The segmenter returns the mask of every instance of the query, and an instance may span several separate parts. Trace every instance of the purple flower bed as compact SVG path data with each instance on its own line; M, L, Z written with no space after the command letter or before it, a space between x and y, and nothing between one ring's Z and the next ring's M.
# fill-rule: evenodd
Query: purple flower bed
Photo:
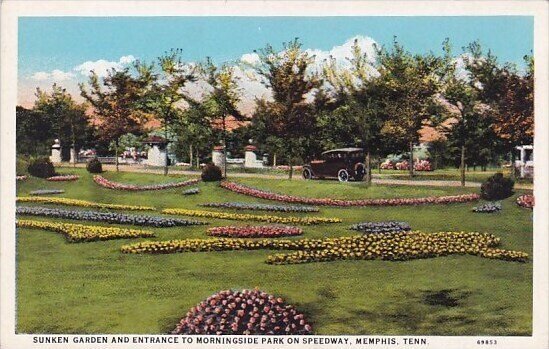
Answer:
M64 190L51 189L42 189L40 190L35 190L30 192L29 194L32 195L44 195L57 194L61 194L65 192Z
M223 203L209 203L201 204L200 206L208 207L221 208L235 209L240 210L252 210L278 212L317 212L320 210L318 208L309 206L293 205L282 205L260 204L253 203L233 202L225 202Z
M410 224L406 222L390 221L383 221L379 222L364 222L356 224L351 226L350 229L359 231L366 234L384 233L399 232L406 232L411 230Z

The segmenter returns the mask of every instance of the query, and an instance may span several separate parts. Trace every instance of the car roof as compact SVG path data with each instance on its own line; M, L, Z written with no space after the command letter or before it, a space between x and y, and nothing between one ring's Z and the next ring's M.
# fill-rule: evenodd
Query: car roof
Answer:
M363 149L361 148L338 148L340 149L335 149L323 152L322 154L325 154L335 152L347 152L345 153L354 152L363 151Z

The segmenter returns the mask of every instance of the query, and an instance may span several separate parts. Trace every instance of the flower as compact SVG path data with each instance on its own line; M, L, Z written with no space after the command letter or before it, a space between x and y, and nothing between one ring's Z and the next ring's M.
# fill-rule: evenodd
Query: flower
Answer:
M63 181L74 181L79 179L80 177L77 175L60 175L56 176L49 177L45 180L50 181L56 181L54 182Z
M42 195L57 194L61 194L65 192L64 190L50 189L42 189L38 190L35 190L30 192L30 195ZM34 198L26 197L29 199L36 199ZM41 198L44 199L52 199L50 198Z
M96 226L91 226L78 224L51 222L20 219L16 221L16 226L20 228L40 229L58 232L64 234L69 242L87 242L101 240L105 240L125 238L154 237L154 233L150 231L112 227Z
M214 227L207 230L207 234L211 236L232 237L247 238L270 237L277 237L301 235L303 230L299 228L291 226L223 226L221 227Z
M282 298L271 295L257 289L251 290L234 291L230 290L221 291L209 297L188 311L186 315L177 325L171 334L200 335L301 335L311 334L313 328L307 322L304 315L296 310L292 305L286 304Z
M222 203L210 203L200 204L200 206L208 207L223 208L235 209L240 210L258 210L262 211L283 212L317 212L320 210L315 207L296 205L277 205L261 204L253 203L231 202L224 202Z
M200 189L198 188L191 188L186 190L185 190L181 193L184 195L194 195L199 193L200 191Z
M168 189L182 187L197 184L200 180L196 179L178 182L167 183L152 185L134 185L126 184L110 181L100 175L94 175L93 179L95 183L103 187L110 189L120 190L135 191L158 190Z
M25 175L20 175L22 176L16 176L16 181L23 181L27 179L29 177Z
M326 198L311 198L294 196L274 193L250 187L232 182L224 181L220 183L221 187L234 192L263 199L286 202L325 206L351 207L352 206L398 206L411 205L434 204L439 204L460 203L478 200L480 197L477 193L449 196L410 198L376 199L345 200Z
M491 213L498 212L502 210L502 207L500 202L488 202L488 203L481 205L477 207L473 207L472 211L474 212L481 213Z
M365 233L376 233L395 232L410 231L411 229L409 223L405 222L388 221L384 222L364 222L352 225L350 229L359 231Z
M338 223L342 220L338 218L310 217L286 217L267 215L236 214L230 213L199 210L194 210L173 208L163 209L162 213L168 214L189 216L224 219L231 220L260 221L272 223L289 224L302 224L306 225L326 223Z
M519 196L516 201L517 204L522 207L526 208L533 209L535 202L534 196L529 194L526 194Z
M203 222L193 221L160 217L155 216L124 214L111 212L107 212L83 210L72 210L53 208L48 208L40 206L18 206L16 209L16 215L28 215L76 220L81 220L101 222L105 222L115 224L125 224L145 226L162 227L184 226L206 224Z
M71 206L76 206L90 208L92 208L122 210L145 211L151 211L156 210L156 208L147 206L142 206L124 205L103 203L99 203L88 201L75 199L65 198L37 197L17 197L16 200L18 202L24 202L48 204ZM49 192L52 194L63 193L63 190L52 190L50 191L36 191L29 193L32 195L49 194Z

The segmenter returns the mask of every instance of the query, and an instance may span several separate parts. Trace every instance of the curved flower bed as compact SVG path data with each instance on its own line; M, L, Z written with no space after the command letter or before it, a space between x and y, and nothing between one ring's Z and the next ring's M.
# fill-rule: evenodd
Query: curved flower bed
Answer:
M213 218L231 220L256 221L284 224L302 224L307 225L327 223L338 223L342 220L338 218L310 217L286 217L266 215L236 214L230 213L206 211L200 210L178 209L164 209L161 213L176 215L192 216L196 217Z
M77 175L57 175L59 176L55 176L49 177L45 180L50 181L58 182L61 181L74 181L79 179L81 177Z
M184 226L206 224L201 222L152 216L125 214L110 212L106 212L82 210L72 210L53 208L49 208L38 206L18 206L16 209L16 215L28 215L66 219L104 222L116 224L123 224L158 227L165 227Z
M198 188L189 188L191 189L184 190L182 193L182 195L194 195L199 193L200 191L200 189Z
M300 235L304 232L300 228L291 226L223 226L221 227L214 227L207 230L207 234L211 236L226 237L252 238L267 237L279 237Z
M75 199L65 198L36 197L35 197L17 197L16 202L51 204L57 205L76 206L90 208L108 209L119 210L144 211L153 211L157 208L147 206L143 206L123 205L115 204L99 203L88 201ZM48 194L42 191L42 192L36 194L36 195L43 194ZM65 191L61 190L59 192L63 193ZM33 195L33 191L29 194Z
M23 181L27 179L29 177L25 175L20 175L22 176L16 176L16 181Z
M312 329L305 319L304 315L296 310L293 306L285 303L283 299L255 289L238 291L227 290L216 293L189 310L186 315L177 325L171 334L198 335L302 335L311 334Z
M313 205L345 207L358 206L398 206L411 205L434 204L439 204L460 203L478 200L480 197L477 193L449 196L410 198L380 199L369 199L347 200L324 198L308 198L274 193L253 188L232 182L225 181L220 183L221 187L237 193L264 199L271 200L294 203L300 203Z
M65 192L64 190L52 189L41 189L39 190L35 190L30 192L29 194L32 195L44 195L57 194L61 194ZM36 198L32 198L26 197L29 199L34 199ZM42 198L45 199L52 199L50 198ZM19 197L18 196L17 201L19 201Z
M210 203L200 204L199 206L219 208L224 208L242 210L257 210L261 211L282 212L317 212L320 210L315 207L296 205L280 205L258 204L253 203L231 202L226 202L222 203Z
M151 185L135 185L120 183L108 180L100 175L94 175L93 179L95 183L105 188L117 190L136 191L161 190L166 189L177 188L196 184L200 181L197 179L189 180L178 182L165 183L161 184Z
M491 202L475 207L474 206L472 210L473 212L482 213L493 213L498 212L502 210L502 206L500 202Z
M534 196L529 194L526 194L519 196L516 201L517 204L522 207L526 208L533 209L535 202Z
M60 233L64 234L69 242L88 242L101 240L120 239L128 238L151 237L155 236L152 231L128 229L123 228L96 226L90 226L78 224L62 223L19 219L16 222L16 226L20 228L41 229Z
M376 233L401 232L410 231L411 229L409 223L405 222L389 221L384 222L364 222L352 225L350 229L359 231L365 233L369 234Z
M528 254L518 251L502 250L495 247L500 244L500 239L491 234L456 232L425 233L421 232L401 232L397 233L388 233L370 234L335 238L290 240L286 239L266 239L256 240L223 238L201 239L192 239L161 241L146 241L120 247L123 253L143 253L158 254L188 252L267 249L274 250L297 250L293 253L277 254L268 257L266 263L271 264L291 264L343 260L371 260L375 259L400 261L405 260L443 256L454 254L468 254L488 258L522 262L528 261Z

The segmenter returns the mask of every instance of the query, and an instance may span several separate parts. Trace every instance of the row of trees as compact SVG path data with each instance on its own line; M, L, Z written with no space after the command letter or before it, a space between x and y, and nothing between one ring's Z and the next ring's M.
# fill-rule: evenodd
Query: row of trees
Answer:
M313 56L295 38L278 50L269 45L257 52L260 62L242 68L254 70L255 75L271 92L271 97L256 100L255 110L248 124L229 133L227 119L246 120L237 107L241 98L234 66L228 65L217 66L209 59L198 65L183 62L180 50L168 51L155 62L136 62L131 68L113 69L102 80L92 71L88 83L79 85L86 105L78 105L60 88L55 85L51 95L38 90L34 108L23 112L52 116L49 126L59 138L70 139L75 148L94 140L105 143L114 142L116 152L121 138L128 133L143 134L147 122L153 118L161 122L161 131L174 142L180 155L188 156L190 162L209 153L214 144L243 144L251 137L259 144L262 151L278 155L278 159L289 164L291 179L294 163L308 159L329 148L344 146L359 146L365 148L366 180L370 181L372 157L379 158L388 154L408 152L412 164L414 147L419 141L421 130L428 125L436 129L445 137L432 145L441 152L441 158L449 156L458 159L464 182L466 164L483 166L497 156L511 151L516 145L533 142L533 59L527 56L527 72L521 73L512 65L499 63L493 54L484 52L478 43L470 44L461 56L462 65L454 56L448 40L443 43L443 54L412 54L395 40L391 48L379 47L375 57L369 57L355 41L352 50L352 57L345 62L328 59L319 67ZM20 126L30 135L43 127L28 116L24 119L33 121ZM204 85L205 94L199 96L188 86L199 81ZM18 140L18 147L29 149L30 145ZM91 122L87 121L86 110L92 108Z

